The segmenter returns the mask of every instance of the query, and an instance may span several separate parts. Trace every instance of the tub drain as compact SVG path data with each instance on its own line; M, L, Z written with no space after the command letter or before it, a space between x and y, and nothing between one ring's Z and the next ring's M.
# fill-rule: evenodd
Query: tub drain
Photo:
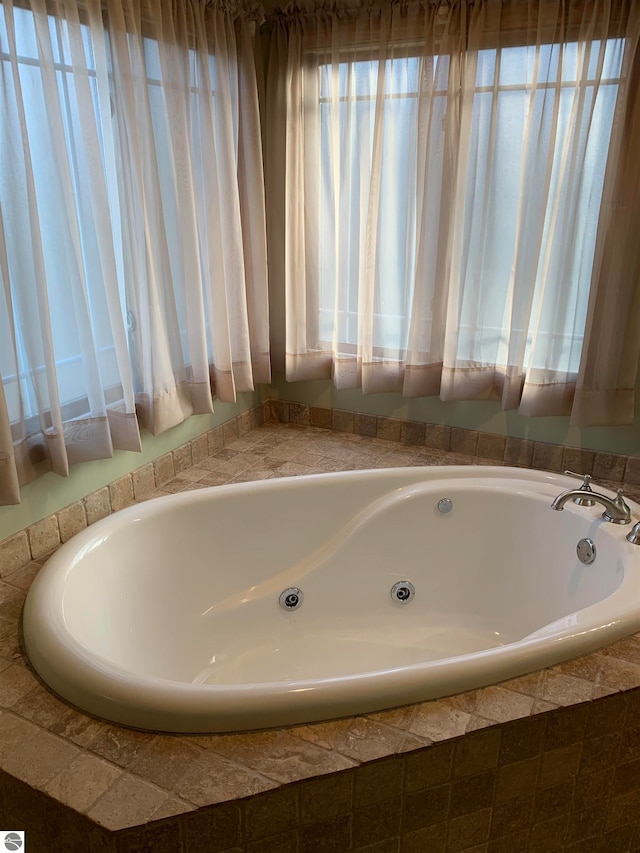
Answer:
M394 584L390 591L390 595L393 601L399 604L404 605L409 603L415 595L415 589L412 583L408 581L402 581Z
M582 538L577 544L576 550L579 560L584 564L589 564L593 563L596 557L596 546L592 539L588 538Z
M302 604L304 597L302 591L298 588L292 588L294 587L283 590L279 597L279 604L284 610L291 611L298 609Z

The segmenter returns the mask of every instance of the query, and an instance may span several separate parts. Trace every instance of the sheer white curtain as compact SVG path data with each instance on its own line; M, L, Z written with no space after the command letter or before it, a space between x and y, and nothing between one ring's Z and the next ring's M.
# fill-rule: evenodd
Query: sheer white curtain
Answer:
M212 412L214 394L223 401L270 379L262 158L253 44L259 8L248 3L157 0L26 0L0 0L0 477L0 504L19 501L19 487L48 469L66 475L70 463L109 456L115 448L139 450L141 426L158 433L196 413Z
M577 4L543 0L455 0L444 2L305 2L299 0L274 15L270 69L268 175L279 210L274 211L270 262L283 278L286 295L286 374L290 380L332 377L338 388L362 387L364 392L395 391L407 396L438 395L444 400L497 399L527 415L570 415L578 384L580 422L620 423L633 418L633 389L638 368L640 321L630 314L640 280L636 237L627 228L616 246L624 258L615 282L603 257L603 245L631 208L617 203L615 186L638 182L638 167L630 166L620 182L620 154L637 126L630 75L637 61L640 8L637 0L589 0ZM606 326L609 336L617 325L628 341L586 369ZM602 302L609 319L602 323Z

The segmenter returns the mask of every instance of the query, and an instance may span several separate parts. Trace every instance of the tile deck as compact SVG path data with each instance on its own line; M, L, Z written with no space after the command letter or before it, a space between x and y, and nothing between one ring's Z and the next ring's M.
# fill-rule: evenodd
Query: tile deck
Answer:
M31 669L18 642L20 612L29 584L47 557L43 556L17 568L7 562L0 581L0 769L112 833L188 813L216 803L231 802L281 788L285 797L288 783L314 779L319 785L340 784L336 771L370 765L374 774L378 759L404 755L500 724L531 717L640 687L640 635L632 636L596 653L509 681L452 697L355 717L260 732L213 735L169 735L135 731L92 718L72 708L48 691ZM351 469L444 464L506 464L493 460L351 433L340 433L313 426L270 423L241 435L229 432L222 446L168 477L160 488L153 488L153 476L136 494L151 497L226 483ZM573 757L563 752L541 770L552 779ZM76 510L66 512L65 538L78 527ZM33 539L37 550L46 546L50 532L44 526ZM249 821L266 820L258 813L247 812ZM133 485L143 482L146 473L141 470ZM460 776L472 771L462 768Z

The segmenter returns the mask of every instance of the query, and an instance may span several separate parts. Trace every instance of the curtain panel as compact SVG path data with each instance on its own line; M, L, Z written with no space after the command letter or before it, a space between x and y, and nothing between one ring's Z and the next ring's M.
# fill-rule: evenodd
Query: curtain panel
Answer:
M579 425L631 423L640 350L640 261L635 225L640 209L640 108L638 80L639 0L521 0L318 2L299 0L274 13L268 81L267 168L271 275L283 278L286 306L282 346L289 380L332 378L337 387L455 400L494 399L529 416L568 415Z
M158 434L195 413L212 412L214 396L225 401L270 379L264 190L254 42L262 14L257 3L208 0L0 0L0 431L0 503L18 503L20 486L49 470L65 476L71 463L110 456L114 449L139 450L142 427Z

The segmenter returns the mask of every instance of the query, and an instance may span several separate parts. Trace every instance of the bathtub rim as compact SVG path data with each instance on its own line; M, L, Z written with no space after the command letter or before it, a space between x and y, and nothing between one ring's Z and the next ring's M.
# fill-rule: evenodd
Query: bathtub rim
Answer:
M94 652L88 653L85 646L61 627L61 622L48 623L45 642L33 640L25 626L42 616L41 609L51 610L49 596L76 566L66 555L78 553L124 519L153 514L161 499L168 512L171 505L205 501L213 494L223 499L231 488L236 493L272 487L294 488L301 478L296 476L219 486L164 496L124 509L100 521L73 537L52 555L34 581L25 602L22 627L23 642L34 668L52 690L73 706L101 718L143 730L190 733L225 732L285 726L359 714L455 695L539 670L594 651L640 630L640 605L624 604L624 583L595 607L614 604L617 617L607 624L588 629L591 640L585 643L583 630L553 630L553 623L514 643L462 656L336 678L244 684L210 684L200 685L147 675L145 680ZM305 475L304 479L339 479L382 475L391 480L401 472L410 472L418 481L476 477L480 478L518 480L557 486L559 492L574 486L576 481L561 474L507 466L439 465L344 471ZM72 678L50 667L51 647L58 647L65 659L71 658L77 667ZM366 693L372 683L381 683L378 692L382 700L389 682L395 701L363 702L360 693ZM463 688L456 681L456 675L469 661L481 663L475 679L466 677ZM250 695L261 708L238 709L238 694ZM631 555L637 554L621 533L621 547ZM349 683L350 700L346 705L340 687ZM437 675L426 690L422 680L426 673ZM395 683L402 674L407 683L401 690ZM217 702L214 714L210 706L212 695ZM640 514L640 506L630 502L636 515ZM505 649L509 649L509 663L505 665ZM135 703L130 701L132 693L137 691ZM168 702L174 704L171 711L165 710ZM535 655L535 665L526 663ZM591 607L577 613L587 614Z

